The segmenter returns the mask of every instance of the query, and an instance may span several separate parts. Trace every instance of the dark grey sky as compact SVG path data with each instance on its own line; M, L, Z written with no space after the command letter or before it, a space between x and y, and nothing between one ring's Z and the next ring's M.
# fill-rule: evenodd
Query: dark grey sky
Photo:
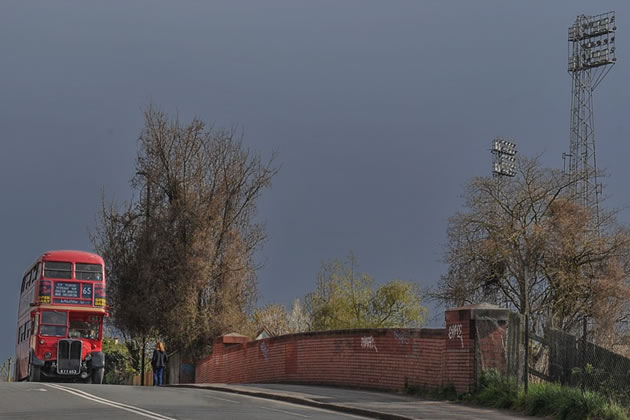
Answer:
M18 293L22 272L39 254L48 249L92 249L88 236L99 210L101 190L118 201L130 198L137 137L142 127L142 110L150 101L186 120L195 115L220 127L240 126L248 146L267 156L277 148L282 169L260 203L260 219L266 221L269 241L257 257L266 264L259 274L260 303L287 303L311 290L321 262L354 251L363 269L381 282L395 278L418 281L424 287L434 285L446 268L440 262L448 217L460 208L462 186L473 176L490 174L490 142L497 134L514 138L522 154L541 154L547 166L562 167L561 153L568 150L570 80L567 71L567 28L577 15L617 10L619 63L596 92L597 165L608 169L608 206L628 206L627 181L630 177L628 134L630 5L625 1L364 1L107 1L5 1L0 2L0 225L2 235L0 241L0 363L13 354ZM622 219L630 223L630 210L622 211Z

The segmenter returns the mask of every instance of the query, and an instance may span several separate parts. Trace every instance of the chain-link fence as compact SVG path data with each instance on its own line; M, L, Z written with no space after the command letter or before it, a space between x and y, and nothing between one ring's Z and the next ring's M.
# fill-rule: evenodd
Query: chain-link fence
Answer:
M626 406L630 406L630 359L589 341L586 318L580 331L571 333L549 328L544 329L544 336L539 336L529 330L525 316L514 314L510 316L506 337L506 375L513 378L526 389L529 382L553 382L580 388L584 391L596 391Z
M556 330L549 330L545 332L548 336L550 344L549 361L549 370L551 379L570 386L578 386L585 390L596 391L630 407L630 359L588 341L587 320L584 318L582 331L575 335Z
M10 382L11 380L12 360L10 357L9 359L0 365L0 382Z

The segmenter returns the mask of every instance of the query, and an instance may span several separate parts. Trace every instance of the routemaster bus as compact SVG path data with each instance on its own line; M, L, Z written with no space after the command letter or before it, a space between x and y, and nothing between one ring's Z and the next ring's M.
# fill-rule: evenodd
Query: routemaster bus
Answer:
M14 374L15 380L44 381L80 381L90 383L102 383L105 363L102 347L103 319L107 316L106 308L104 260L99 256L88 252L63 250L46 252L34 261L25 272L21 284L17 328L16 361Z

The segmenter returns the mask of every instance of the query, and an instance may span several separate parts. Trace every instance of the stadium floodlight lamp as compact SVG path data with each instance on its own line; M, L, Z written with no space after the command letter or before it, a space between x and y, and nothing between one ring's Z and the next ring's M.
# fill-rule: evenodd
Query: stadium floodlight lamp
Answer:
M493 143L493 150L499 153L508 155L512 155L516 154L516 144L510 141L500 138L496 138Z
M494 139L491 151L494 156L493 166L493 170L492 172L494 176L508 176L512 177L516 175L516 166L515 162L516 160L515 156L517 152L515 143L500 137Z
M579 15L574 24L569 27L568 34L568 39L571 44L568 65L568 70L573 73L614 64L616 61L613 48L615 40L616 27L614 23L614 12L609 12L594 16Z
M493 173L494 175L503 176L507 176L512 177L516 175L516 165L512 163L509 163L501 161L494 164L494 168Z

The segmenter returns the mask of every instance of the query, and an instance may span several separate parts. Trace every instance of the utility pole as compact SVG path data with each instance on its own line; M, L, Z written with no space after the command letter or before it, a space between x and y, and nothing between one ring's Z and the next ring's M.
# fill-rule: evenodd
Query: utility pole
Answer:
M498 137L493 140L491 151L494 157L493 160L492 174L496 182L496 192L497 196L495 206L495 210L499 210L499 205L501 194L502 179L505 177L512 177L516 176L516 153L517 155L516 143L502 137ZM525 325L524 332L524 338L525 348L523 364L523 382L525 394L528 392L529 360L529 309L527 295L528 286L527 272L524 278L525 283L524 292L525 290L524 321Z
M148 255L149 243L149 235L148 231L150 222L150 196L151 192L150 185L150 180L147 172L143 171L139 171L135 174L145 177L146 183L145 217L144 248L145 246L145 259ZM145 386L145 368L146 346L146 332L143 332L142 338L141 361L141 386ZM148 275L147 269L147 265L145 262L144 266L143 275Z

